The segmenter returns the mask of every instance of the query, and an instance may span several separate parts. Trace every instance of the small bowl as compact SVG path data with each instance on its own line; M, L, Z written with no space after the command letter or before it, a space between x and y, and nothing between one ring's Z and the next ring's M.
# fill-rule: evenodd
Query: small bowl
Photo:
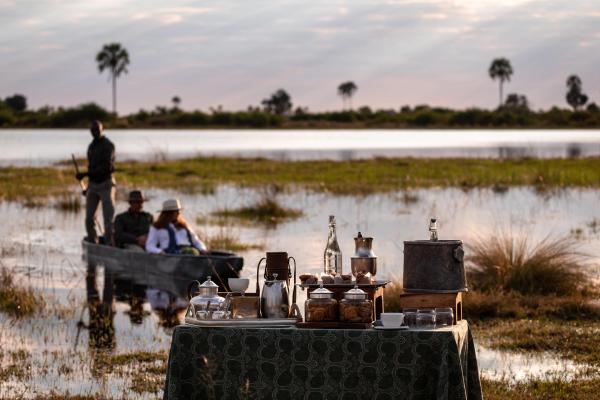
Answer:
M229 287L232 292L238 292L242 293L246 291L248 289L249 285L249 279L245 278L228 278L228 283Z
M402 326L404 319L404 314L402 313L381 313L380 318L382 323L384 327L398 328Z

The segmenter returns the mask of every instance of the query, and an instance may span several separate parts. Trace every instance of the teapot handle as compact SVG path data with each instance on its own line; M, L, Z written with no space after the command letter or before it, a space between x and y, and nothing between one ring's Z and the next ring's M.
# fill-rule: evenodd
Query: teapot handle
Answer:
M288 259L288 266L290 260L293 260L294 264L294 276L293 274L294 282L292 298L292 304L296 304L296 293L297 289L296 280L296 261L294 257L290 256ZM290 274L291 276L291 272L290 270Z
M260 275L259 276L260 266L263 260L266 260L266 257L264 257L260 259L257 265L257 272L256 287L256 291L257 295L260 295L259 279Z
M187 291L188 301L191 300L192 297L194 297L192 294L192 289L194 284L197 284L198 288L200 286L200 282L198 280L194 280L190 282L187 287Z

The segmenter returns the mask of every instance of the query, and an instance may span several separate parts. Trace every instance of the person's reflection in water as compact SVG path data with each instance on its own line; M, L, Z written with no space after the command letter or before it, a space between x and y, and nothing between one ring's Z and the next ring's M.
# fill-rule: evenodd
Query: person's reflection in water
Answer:
M115 338L114 321L115 310L113 306L114 288L114 280L112 272L104 269L104 285L101 299L96 284L96 277L97 269L96 265L89 263L87 269L86 283L87 297L87 303L89 315L89 323L87 327L89 332L89 347L94 349L103 350L113 350L116 344Z
M131 280L124 279L115 277L114 283L115 291L115 300L119 302L124 302L130 305L130 309L124 313L128 315L132 325L139 325L143 323L143 318L148 315L150 315L150 312L144 310L145 296L146 286L133 283Z
M188 302L181 298L163 290L148 288L146 291L147 298L153 310L158 316L160 325L166 328L170 328L179 325L182 317L187 308Z

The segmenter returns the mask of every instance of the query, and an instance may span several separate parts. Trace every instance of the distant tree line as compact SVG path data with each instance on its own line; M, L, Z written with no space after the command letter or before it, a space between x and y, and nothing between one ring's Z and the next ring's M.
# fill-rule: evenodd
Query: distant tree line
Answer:
M356 110L352 109L352 99L359 87L352 81L341 82L337 87L337 93L342 99L342 111L309 112L308 108L298 106L294 109L291 95L285 89L279 89L260 102L261 106L249 106L245 111L226 111L220 106L204 111L200 110L186 111L180 108L183 99L176 95L171 98L172 107L158 106L153 110L143 110L124 116L117 115L117 99L116 84L119 77L128 71L130 60L128 51L119 43L104 44L96 57L99 72L108 71L112 89L112 113L92 102L69 108L44 106L36 110L28 110L26 97L20 93L0 99L0 127L87 127L92 119L103 120L109 126L125 128L131 127L140 128L186 127L193 128L212 127L267 128L275 127L294 128L436 128L535 128L600 127L600 110L595 103L588 103L588 96L584 93L581 79L575 74L567 78L566 102L572 107L572 111L555 107L546 111L532 111L527 96L511 92L504 98L504 87L514 73L511 63L506 57L494 58L488 70L489 77L499 82L499 106L495 111L476 108L459 110L421 105L415 107L405 106L395 109L372 109L365 105Z
M456 110L440 107L431 107L427 105L405 106L395 109L373 109L367 106L337 111L311 112L305 107L292 108L291 98L280 95L266 99L262 106L250 106L244 111L226 111L221 106L207 110L182 110L179 106L180 102L174 101L172 107L158 106L152 110L143 110L119 117L93 102L67 108L42 107L36 110L29 110L23 106L23 101L18 97L19 101L13 100L17 95L0 100L0 127L62 128L87 127L91 120L99 119L106 122L107 126L123 128L207 128L211 127L238 128L570 128L600 128L600 109L593 103L586 106L579 105L573 110L554 107L548 110L531 111L525 96L514 93L508 94L502 106L494 110L474 108Z

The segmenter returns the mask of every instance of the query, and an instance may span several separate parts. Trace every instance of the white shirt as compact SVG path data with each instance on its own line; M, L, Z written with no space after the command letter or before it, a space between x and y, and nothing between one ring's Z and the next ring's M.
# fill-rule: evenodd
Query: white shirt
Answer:
M146 251L156 254L163 252L169 247L169 237L168 228L158 229L152 225L150 227L146 244ZM178 246L192 246L201 251L206 251L207 249L206 245L198 238L194 231L188 228L193 242L191 244L187 232L184 228L177 229L171 224L169 225L175 230L176 242Z

